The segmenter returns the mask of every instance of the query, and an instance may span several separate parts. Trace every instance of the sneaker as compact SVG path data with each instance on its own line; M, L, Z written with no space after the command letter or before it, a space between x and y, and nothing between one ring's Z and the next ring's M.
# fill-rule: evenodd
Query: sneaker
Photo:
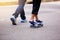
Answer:
M37 21L36 19L36 21L39 26L43 26L43 22L39 20Z
M23 23L27 22L27 20L21 20L21 23Z
M37 26L36 22L32 21L29 21L30 25L30 27L34 28L38 28L38 24Z
M13 25L17 25L14 18L10 18L11 21Z

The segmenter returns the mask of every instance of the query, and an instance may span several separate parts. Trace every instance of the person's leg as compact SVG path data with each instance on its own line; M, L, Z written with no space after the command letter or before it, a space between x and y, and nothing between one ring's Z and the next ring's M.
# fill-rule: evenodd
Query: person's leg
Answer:
M33 7L31 19L32 21L34 18L34 17L38 19L36 16L38 15L38 13L40 6L41 0L33 0Z
M43 26L42 22L43 21L39 20L38 13L41 3L41 0L37 0L36 6L37 5L35 8L37 8L35 10L36 14L35 15L36 21L38 25Z
M35 0L33 0L33 4L32 13L29 23L30 22L31 25L29 26L34 27L35 26L36 28L34 20L35 15L37 15L36 12L37 7L36 9L37 5L36 6L37 1Z
M17 16L18 18L18 16L22 11L24 7L25 3L25 0L19 0L18 3L19 1L19 5L16 10L15 13L14 13L12 18L11 19L13 25L16 25L16 21L15 23Z
M35 16L37 22L41 22L38 17L38 13L40 6L41 0L33 0L33 6L32 15L30 21L31 25L32 24L35 24L34 19ZM32 22L33 22L34 23L32 23Z
M36 9L36 15L35 16L36 20L39 20L38 16L38 12L41 4L41 0L37 0L36 6L37 4Z
M25 13L24 9L23 9L20 14L21 19L24 20L26 19Z
M24 9L23 9L20 14L21 19L21 23L23 23L27 22L26 19L25 13Z
M16 25L16 20L18 16L21 12L23 8L23 5L19 5L16 10L15 12L10 19L11 20L13 25Z
M18 6L14 14L13 15L16 19L20 13L21 15L22 9L23 11L24 4L22 4Z
M35 15L36 20L38 20L38 16L37 18L39 9L40 8L41 0L33 0L33 9L32 14L36 14Z
M26 1L27 0L22 1L22 3L23 7L21 13L20 11L21 23L22 23L26 22L26 18L24 8ZM20 0L19 2L21 2Z
M38 13L41 3L41 0L35 0L37 1L35 5L35 10L34 9L33 14L35 11L35 16L36 20L38 23L43 23L41 22L43 21L39 20Z
M26 0L18 0L18 3L19 5L16 10L14 14L12 15L16 18L17 18L19 14L20 14L24 7Z

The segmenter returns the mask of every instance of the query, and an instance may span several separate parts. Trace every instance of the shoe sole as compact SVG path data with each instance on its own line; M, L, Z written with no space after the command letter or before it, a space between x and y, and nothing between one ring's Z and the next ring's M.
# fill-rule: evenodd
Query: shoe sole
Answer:
M37 25L40 27L43 27L43 24L42 23Z
M37 28L42 27L40 25L36 26L30 25L31 28Z
M26 23L28 21L21 21L21 23Z
M30 25L31 28L38 28L43 27L43 24L39 24L38 26Z

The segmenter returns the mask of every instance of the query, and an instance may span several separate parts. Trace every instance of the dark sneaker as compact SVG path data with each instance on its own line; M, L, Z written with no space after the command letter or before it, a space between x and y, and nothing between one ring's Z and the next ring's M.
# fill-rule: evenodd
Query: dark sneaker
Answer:
M26 23L28 21L26 20L21 20L21 23Z
M38 20L38 22L36 19L36 21L38 25L39 26L43 26L43 21Z
M15 23L15 19L14 18L10 18L11 21L13 25L18 25Z
M32 21L29 21L30 25L30 27L34 28L38 28L38 24L37 26L36 22Z

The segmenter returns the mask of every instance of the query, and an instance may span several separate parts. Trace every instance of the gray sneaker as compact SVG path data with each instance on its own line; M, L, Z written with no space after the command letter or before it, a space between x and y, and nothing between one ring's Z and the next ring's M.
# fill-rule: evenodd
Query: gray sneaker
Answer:
M15 18L11 17L13 18L10 18L11 21L13 25L17 25L16 22Z
M21 23L26 23L28 21L26 20L21 20Z

